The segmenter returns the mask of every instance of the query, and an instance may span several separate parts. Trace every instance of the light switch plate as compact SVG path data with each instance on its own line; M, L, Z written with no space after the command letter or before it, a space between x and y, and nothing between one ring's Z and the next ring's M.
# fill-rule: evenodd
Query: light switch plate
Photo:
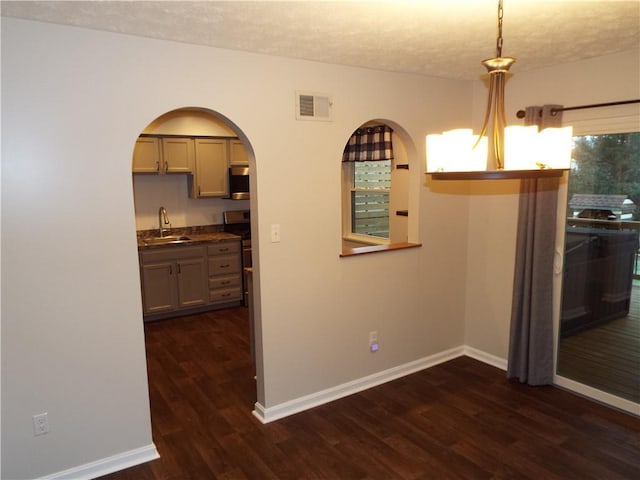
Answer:
M271 241L272 243L276 243L280 242L280 225L278 224L272 224L271 227Z

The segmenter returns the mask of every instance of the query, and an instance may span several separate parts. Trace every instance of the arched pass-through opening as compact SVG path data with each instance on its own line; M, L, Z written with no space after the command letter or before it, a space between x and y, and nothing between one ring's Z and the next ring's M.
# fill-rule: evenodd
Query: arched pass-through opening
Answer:
M409 134L398 123L384 119L372 119L357 126L345 143L345 152L341 161L342 193L342 256L346 256L419 246L417 223L418 213L419 169L420 163L417 158L416 148Z
M254 360L257 400L263 399L262 376L262 354L260 329L253 326L257 292L249 294L248 287L257 284L257 272L247 268L258 254L251 246L252 228L249 219L256 214L255 158L251 144L242 130L228 118L212 110L200 107L184 107L161 114L142 130L132 151L132 180L136 227L140 264L143 312L146 326L187 315L210 312L218 318L227 311L249 324L251 351ZM225 233L228 211L247 219L241 245L229 257L225 251L220 258L225 260L218 263L207 245L200 242L205 234ZM250 188L251 194L231 199L231 167L243 167L248 175L243 180ZM179 247L179 252L198 251L205 252L201 258L161 258L160 250L168 251L164 248ZM213 269L226 267L230 263L238 269L214 274ZM149 267L143 257L152 252L153 262ZM191 279L180 283L176 275L188 276L191 271ZM163 269L176 277L163 276ZM149 370L149 382L153 381Z

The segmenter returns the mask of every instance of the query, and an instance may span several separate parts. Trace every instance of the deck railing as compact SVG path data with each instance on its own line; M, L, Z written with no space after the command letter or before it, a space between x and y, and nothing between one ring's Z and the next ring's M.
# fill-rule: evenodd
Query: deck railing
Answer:
M569 217L567 220L567 226L570 226L611 230L628 231L640 231L640 221L622 220L607 220L593 219ZM633 273L633 280L640 280L640 243L636 252Z

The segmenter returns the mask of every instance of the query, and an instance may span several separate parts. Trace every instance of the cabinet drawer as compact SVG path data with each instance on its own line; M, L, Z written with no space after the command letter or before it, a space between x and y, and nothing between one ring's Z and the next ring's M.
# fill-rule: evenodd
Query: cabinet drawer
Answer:
M141 252L141 258L143 263L152 263L170 260L174 260L203 257L205 253L205 248L201 246L173 246L169 247L148 249Z
M209 290L218 289L226 289L234 287L241 287L241 275L231 275L229 276L215 276L209 278Z
M210 291L210 302L237 301L242 299L241 287L236 288L232 288L220 290L214 290Z
M240 252L240 242L235 241L233 242L223 242L212 244L208 246L207 251L208 255L223 255Z
M209 257L209 276L218 275L222 275L235 273L239 273L241 269L241 258L237 255L231 255L225 256L219 256Z

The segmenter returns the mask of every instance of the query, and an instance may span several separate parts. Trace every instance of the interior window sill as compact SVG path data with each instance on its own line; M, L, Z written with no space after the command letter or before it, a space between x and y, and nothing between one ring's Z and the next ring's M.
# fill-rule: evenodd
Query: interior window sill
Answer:
M408 243L404 242L402 243L396 243L381 245L371 245L359 247L350 248L346 248L342 250L339 257L347 257L375 253L420 247L423 245L419 243Z

